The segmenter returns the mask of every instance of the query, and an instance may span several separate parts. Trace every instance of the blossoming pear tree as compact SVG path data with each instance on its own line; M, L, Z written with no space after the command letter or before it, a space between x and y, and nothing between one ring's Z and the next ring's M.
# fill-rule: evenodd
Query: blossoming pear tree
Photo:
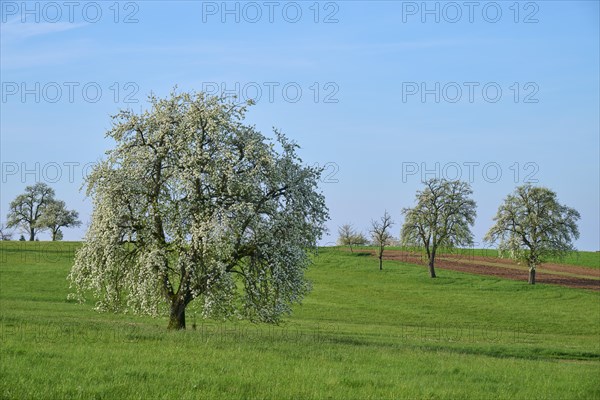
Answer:
M72 295L83 301L90 296L96 299L97 310L169 316L168 329L185 329L185 309L193 301L203 316L235 317L275 323L303 298L310 286L303 273L310 263L310 250L323 233L328 214L323 195L317 189L322 169L303 165L296 152L298 146L278 131L274 132L275 139L268 139L252 126L243 124L247 106L199 92L173 93L167 98L149 97L150 109L138 114L126 109L113 116L113 125L106 135L115 140L115 146L91 172L86 182L88 196L92 197L94 207L90 225L69 276L75 291Z
M512 258L529 267L529 273L528 284L536 284L536 267L551 259L563 257L569 252L575 250L573 242L580 237L577 222L580 218L579 211L559 203L557 194L550 189L526 184L516 188L514 192L508 195L500 206L494 219L495 223L483 239L490 243L499 243L500 254L507 253Z

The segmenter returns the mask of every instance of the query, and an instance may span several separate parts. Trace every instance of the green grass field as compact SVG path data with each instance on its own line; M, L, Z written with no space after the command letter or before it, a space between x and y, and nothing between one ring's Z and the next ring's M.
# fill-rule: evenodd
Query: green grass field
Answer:
M167 320L116 314L101 314L92 310L93 304L82 305L66 300L69 291L67 277L77 243L35 243L1 242L0 247L0 396L4 399L57 398L112 399L130 398L149 399L162 398L195 399L238 398L441 399L600 399L600 293L548 285L529 286L525 283L439 269L439 279L428 279L425 267L386 261L380 272L375 258L334 248L321 249L309 274L314 290L281 326L255 325L250 323L203 321L188 312L188 331L166 332Z

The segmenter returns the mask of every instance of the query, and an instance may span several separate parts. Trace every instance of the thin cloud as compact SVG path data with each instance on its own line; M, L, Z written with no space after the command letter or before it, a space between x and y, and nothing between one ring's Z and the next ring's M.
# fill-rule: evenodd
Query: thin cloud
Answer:
M58 33L77 29L87 25L84 23L76 23L62 22L50 23L46 22L38 23L27 22L23 23L19 18L15 18L4 23L0 24L0 42L2 50L2 59L0 63L1 70L6 70L55 65L60 65L71 61L78 57L82 57L79 51L86 51L80 46L74 46L68 43L61 46L53 46L50 48L43 47L39 48L36 40L31 38L38 39ZM32 43L22 44L31 40Z
M2 37L2 41L17 40L23 40L31 37L47 35L79 28L88 25L84 23L76 23L62 22L50 23L46 22L38 23L22 23L18 17L0 25L0 30Z

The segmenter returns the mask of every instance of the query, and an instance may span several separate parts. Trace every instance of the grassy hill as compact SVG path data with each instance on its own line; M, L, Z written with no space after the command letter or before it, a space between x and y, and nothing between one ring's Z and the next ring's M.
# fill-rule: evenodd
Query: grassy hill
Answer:
M437 280L428 279L425 267L388 261L379 272L376 259L357 252L351 253L333 248L321 249L307 276L313 281L313 291L281 326L257 325L244 322L203 321L189 311L188 326L197 326L184 332L166 332L166 319L96 313L90 304L82 305L66 300L69 290L66 278L78 243L44 243L0 242L0 398L186 398L329 398L358 399L401 398L454 399L458 398L579 399L600 398L600 293L548 285L529 286L525 283L443 270Z

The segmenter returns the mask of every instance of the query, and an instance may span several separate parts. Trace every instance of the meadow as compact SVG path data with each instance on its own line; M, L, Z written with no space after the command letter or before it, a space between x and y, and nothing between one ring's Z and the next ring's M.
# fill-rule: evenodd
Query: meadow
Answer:
M307 275L314 289L284 322L277 326L235 321L205 321L189 310L187 331L167 332L167 319L95 312L92 304L80 304L66 299L70 288L66 278L79 243L0 242L0 398L5 399L35 398L136 399L174 398L183 399L247 398L422 399L600 399L600 292L522 282L438 269L438 279L429 279L425 267L385 260L383 272L378 270L378 260L358 250L352 253L340 248L320 248ZM572 262L595 269L594 254L573 256Z

